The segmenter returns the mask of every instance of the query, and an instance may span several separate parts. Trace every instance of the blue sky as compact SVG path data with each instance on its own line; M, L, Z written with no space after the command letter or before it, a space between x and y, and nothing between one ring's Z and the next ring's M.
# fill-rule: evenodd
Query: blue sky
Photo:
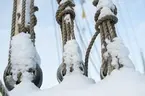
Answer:
M57 84L56 75L56 71L60 63L61 59L61 46L60 33L59 26L57 26L57 35L55 32L54 22L55 18L53 17L54 11L52 11L52 1L55 12L57 8L57 3L53 0L35 0L39 8L39 10L36 14L38 18L38 23L35 29L36 31L36 44L37 50L41 58L41 66L43 70L44 75L44 79L42 88L46 88L51 87L56 84ZM118 35L123 40L125 44L129 49L131 58L136 67L138 71L143 72L143 67L141 60L140 54L140 50L141 48L145 55L145 37L144 39L145 34L144 29L145 31L145 1L143 0L114 0L118 8L118 15L119 21L116 27ZM0 62L1 60L0 69L0 79L2 79L2 75L8 61L8 51L10 38L11 22L12 4L12 0L4 0L4 1L0 3L0 23L0 34L1 32L0 39L0 45L1 43L0 52ZM91 37L90 33L85 20L82 19L81 14L81 8L80 4L76 0L77 4L76 2L77 24L78 24L80 29L84 29L82 28L85 27L85 31L81 31L82 36L85 38L85 42L87 45ZM94 27L94 14L96 9L91 3L92 0L86 0L86 2L84 6L86 12L87 20L89 21L89 25L92 33L94 33L95 32ZM99 68L100 64L100 60L97 56L96 50L100 50L100 41L98 37L96 43L97 49L94 47L92 51L92 56L94 61L97 68ZM91 65L90 67L91 71L90 75L97 80L98 80L99 77L95 70ZM77 36L78 41L80 42L79 36ZM57 38L58 42L56 42L56 36ZM77 31L76 29L76 34L78 34ZM80 47L83 49L83 46ZM59 49L59 54L58 55L58 51ZM58 46L59 48L58 50L57 48ZM57 24L56 21L55 24Z

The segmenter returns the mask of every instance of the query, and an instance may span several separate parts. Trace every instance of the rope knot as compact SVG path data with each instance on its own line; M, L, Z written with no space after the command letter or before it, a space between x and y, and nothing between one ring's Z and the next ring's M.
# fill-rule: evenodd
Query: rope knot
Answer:
M73 7L76 5L71 1L67 1L61 4L60 5L56 13L56 19L59 25L60 24L62 23L62 20L65 15L70 14L72 20L73 18L73 21L75 17L75 13Z
M111 12L113 11L109 8L107 7L103 7L98 10L97 11L95 15L96 26L95 27L98 31L99 29L99 25L103 23L105 21L109 20L112 24L116 24L118 22L118 18L116 16L114 12Z

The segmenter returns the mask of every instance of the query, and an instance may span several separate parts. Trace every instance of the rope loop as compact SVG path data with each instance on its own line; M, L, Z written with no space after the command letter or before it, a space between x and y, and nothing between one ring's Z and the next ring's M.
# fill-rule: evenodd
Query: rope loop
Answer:
M73 21L75 18L75 13L73 7L76 5L71 1L67 1L61 4L60 5L56 13L56 19L59 25L60 24L61 25L62 24L62 20L63 18L66 14L70 14L70 15ZM68 7L70 8L67 8Z

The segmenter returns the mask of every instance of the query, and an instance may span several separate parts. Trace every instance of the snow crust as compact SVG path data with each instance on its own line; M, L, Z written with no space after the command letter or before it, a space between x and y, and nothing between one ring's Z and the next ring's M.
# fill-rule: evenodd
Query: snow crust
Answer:
M107 7L103 7L100 14L98 18L99 20L104 17L108 15L112 15L115 16L114 13L110 10L111 9Z
M27 96L25 95L32 94L34 92L38 92L41 90L39 88L35 86L32 82L28 81L24 81L22 82L18 85L16 85L14 89L11 91L9 93L10 96Z
M72 3L74 3L73 0L61 0L60 5L68 1L72 1Z
M109 9L114 10L115 9L115 5L113 4L112 0L99 0L97 7L98 10L104 7L108 7Z
M35 91L35 87L32 93L26 88L27 89L20 90L19 89L20 88L22 88L22 85L19 85L19 87L17 90L15 89L14 88L15 92L12 93L18 93L17 92L18 89L21 94L21 96L141 96L145 96L145 90L144 92L145 86L145 76L143 75L131 68L125 68L125 67L118 70L114 70L111 74L101 81L96 83L91 79L84 76L83 75L76 72L71 73L71 75L65 76L63 81L60 84L53 87L52 88L39 91ZM26 90L27 90L27 92L25 91L25 95L23 95L23 90ZM20 96L20 95L17 95L15 94L15 96ZM26 85L28 84L23 84ZM12 96L14 96L13 94Z
M125 67L127 67L134 68L134 64L132 62L129 57L129 50L125 46L121 40L117 37L113 39L113 42L111 42L111 41L106 39L107 47L107 51L104 55L105 58L107 59L110 54L112 58L112 60L111 64L117 69L119 68L119 64L121 64Z
M97 10L100 10L100 14L98 18L98 20L99 20L108 15L112 15L115 16L114 12L115 10L115 6L112 1L113 0L99 0L97 7Z
M30 35L26 33L25 33L21 32L23 33L18 34L15 36L13 36L11 43L11 58L10 58L12 66L12 70L13 76L12 76L14 80L17 80L17 76L19 72L23 73L22 79L26 79L26 78L31 80L32 78L32 74L28 73L28 71L30 68L34 69L32 68L36 68L36 64L40 64L40 58L36 50L36 49L33 44L30 38Z
M71 19L70 14L67 14L64 18L64 19L67 25L69 22L71 25Z
M71 73L70 72L70 71L71 66L74 70L75 71L81 72L79 67L81 66L79 65L83 63L82 58L82 56L80 48L76 40L70 40L69 42L68 40L64 47L64 51L63 55L64 63L66 64L67 74Z

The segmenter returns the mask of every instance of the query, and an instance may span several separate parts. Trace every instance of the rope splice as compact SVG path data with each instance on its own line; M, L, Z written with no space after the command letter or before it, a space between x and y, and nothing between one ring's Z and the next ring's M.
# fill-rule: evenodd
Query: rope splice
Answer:
M110 54L107 58L105 55L105 54L107 51L107 40L110 40L108 41L113 42L113 38L117 37L116 31L115 28L115 24L116 24L118 20L116 16L117 14L117 9L115 5L113 4L111 0L107 0L108 3L105 2L107 1L99 0L94 0L93 4L95 5L93 6L96 6L98 10L97 11L95 15L95 21L96 23L95 28L97 32L100 32L101 40L101 45L102 49L101 47L102 59L102 64L100 72L100 76L102 80L103 79L108 75L110 75L111 72L115 69L114 66L111 65L112 58ZM123 67L121 66L123 65L119 64L119 68Z
M8 64L4 72L4 74L3 78L6 86L9 91L10 91L15 87L13 86L17 85L22 82L23 72L21 72L21 69L19 70L20 72L16 74L11 70L13 70L13 66L11 58L13 56L11 56L13 52L12 47L13 49L11 42L13 37L19 34L24 33L31 35L29 39L31 39L30 42L32 42L32 46L35 47L35 36L34 27L37 23L37 19L34 13L37 11L38 11L38 7L34 6L34 0L14 0L14 2L13 6L14 6L13 10L12 21L11 38L9 51L9 55ZM38 64L34 64L37 66L34 68L29 68L28 70L24 70L28 73L33 75L33 79L30 81L32 82L38 87L40 87L42 85L42 81L43 75L42 71L39 65ZM14 75L17 75L17 79L14 79ZM18 66L14 66L18 69L20 68ZM17 59L21 58L19 57L15 59ZM20 59L25 59L23 58L22 58ZM19 47L18 45L17 47ZM27 67L26 65L25 67Z
M71 40L75 40L74 28L74 24L75 14L73 7L75 6L74 2L71 0L57 0L59 5L59 7L56 14L56 20L60 26L61 30L62 37L63 47L63 51L65 51L64 48L65 44L69 41ZM64 56L62 62L63 60L63 62L59 67L57 71L57 78L60 83L63 79L63 78L66 74L66 69L67 65L64 62L65 61L64 58ZM78 64L80 65L79 71L80 70L82 71L85 76L86 74L86 69L83 63ZM73 71L73 67L72 66L70 71L72 72Z

